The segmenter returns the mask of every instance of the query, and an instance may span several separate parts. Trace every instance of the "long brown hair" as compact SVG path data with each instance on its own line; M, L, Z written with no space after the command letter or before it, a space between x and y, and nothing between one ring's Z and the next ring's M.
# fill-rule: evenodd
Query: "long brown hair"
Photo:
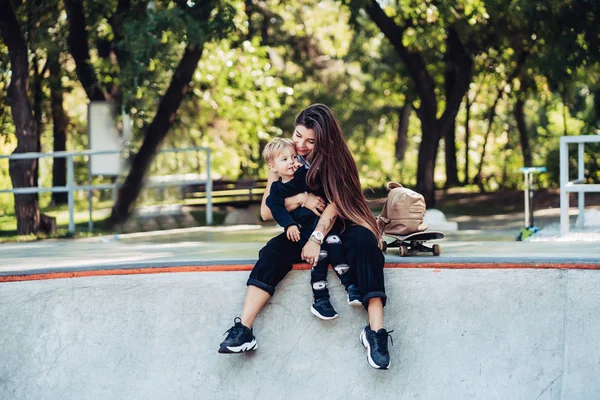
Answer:
M313 190L322 186L324 190L328 201L336 205L339 216L353 223L364 227L372 231L377 239L380 235L379 228L363 194L361 187L356 163L348 147L342 130L337 120L329 108L322 104L313 104L305 109L297 116L295 124L303 126L314 131L315 135L315 145L308 157L310 167L307 177L307 185Z

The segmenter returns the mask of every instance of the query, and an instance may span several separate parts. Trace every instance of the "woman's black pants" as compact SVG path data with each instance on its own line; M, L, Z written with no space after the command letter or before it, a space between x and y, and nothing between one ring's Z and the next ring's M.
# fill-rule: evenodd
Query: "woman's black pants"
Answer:
M385 307L387 298L385 292L383 268L384 270L384 256L378 246L377 240L371 231L361 226L352 225L346 227L343 233L338 233L346 253L346 258L350 267L349 273L353 275L354 280L358 285L363 296L363 305L366 309L371 298L381 298ZM259 259L250 274L247 284L255 286L267 292L272 296L277 285L292 268L294 263L302 263L301 254L303 245L298 242L293 242L287 239L286 235L283 233L268 242L259 252Z

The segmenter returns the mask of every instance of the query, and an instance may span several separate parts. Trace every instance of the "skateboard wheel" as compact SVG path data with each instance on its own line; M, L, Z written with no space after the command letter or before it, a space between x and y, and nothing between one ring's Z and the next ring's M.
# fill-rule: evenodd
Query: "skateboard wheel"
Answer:
M387 250L388 246L387 245L387 241L386 243L383 239L381 242L381 249L383 253L384 251L384 254Z
M433 255L438 256L441 254L441 249L439 245L438 244L434 244L432 247L432 249Z
M402 257L404 257L408 255L408 248L406 246L402 245L400 246L399 247L399 255Z

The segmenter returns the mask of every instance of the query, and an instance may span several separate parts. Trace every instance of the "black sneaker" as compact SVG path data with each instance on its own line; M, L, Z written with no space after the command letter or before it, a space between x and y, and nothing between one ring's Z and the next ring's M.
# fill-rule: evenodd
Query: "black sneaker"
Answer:
M360 291L360 290L356 284L352 284L347 287L347 291L348 303L349 305L357 307L361 307L362 303L363 297Z
M228 334L225 340L220 345L218 352L226 354L233 353L238 353L257 350L257 345L256 340L253 334L252 330L243 325L240 318L236 317L234 320L234 326L224 333Z
M368 324L361 333L360 338L361 342L368 352L368 361L371 366L378 369L388 369L390 365L390 359L388 349L388 338L393 341L391 335L388 334L394 331L387 331L383 328L376 332L371 329Z
M331 304L329 298L320 298L313 302L311 306L311 311L314 315L323 320L331 320L336 318L339 316Z

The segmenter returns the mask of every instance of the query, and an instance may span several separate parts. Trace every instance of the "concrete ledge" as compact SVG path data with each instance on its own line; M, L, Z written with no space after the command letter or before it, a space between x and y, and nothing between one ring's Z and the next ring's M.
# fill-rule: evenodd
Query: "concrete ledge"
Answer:
M541 399L572 400L597 398L600 388L600 345L596 337L600 327L600 276L596 271L563 269L469 269L388 268L385 272L389 300L385 312L386 328L393 329L392 366L388 372L371 369L357 336L368 321L365 310L347 306L343 289L332 272L329 276L332 301L341 317L333 321L320 321L309 312L311 294L308 270L292 271L282 283L254 325L259 350L249 355L217 355L217 346L241 309L247 276L246 271L107 276L0 284L0 355L0 398L13 399L236 399L305 399L325 396L329 399L351 400L369 397L380 399Z
M144 265L129 265L93 266L65 269L48 269L4 272L0 273L0 283L24 281L74 278L98 276L154 274L192 272L208 272L251 271L254 265L255 260L244 263L233 261L226 263L205 262L199 263L179 263L168 264L160 263L154 264L148 263ZM474 261L466 260L462 262L436 262L430 261L425 263L411 262L385 264L385 269L428 269L433 270L454 269L554 269L600 270L600 260L596 262L582 261L569 261L569 262L553 260L521 262L493 261ZM293 270L298 271L310 270L311 266L305 263L294 265Z

